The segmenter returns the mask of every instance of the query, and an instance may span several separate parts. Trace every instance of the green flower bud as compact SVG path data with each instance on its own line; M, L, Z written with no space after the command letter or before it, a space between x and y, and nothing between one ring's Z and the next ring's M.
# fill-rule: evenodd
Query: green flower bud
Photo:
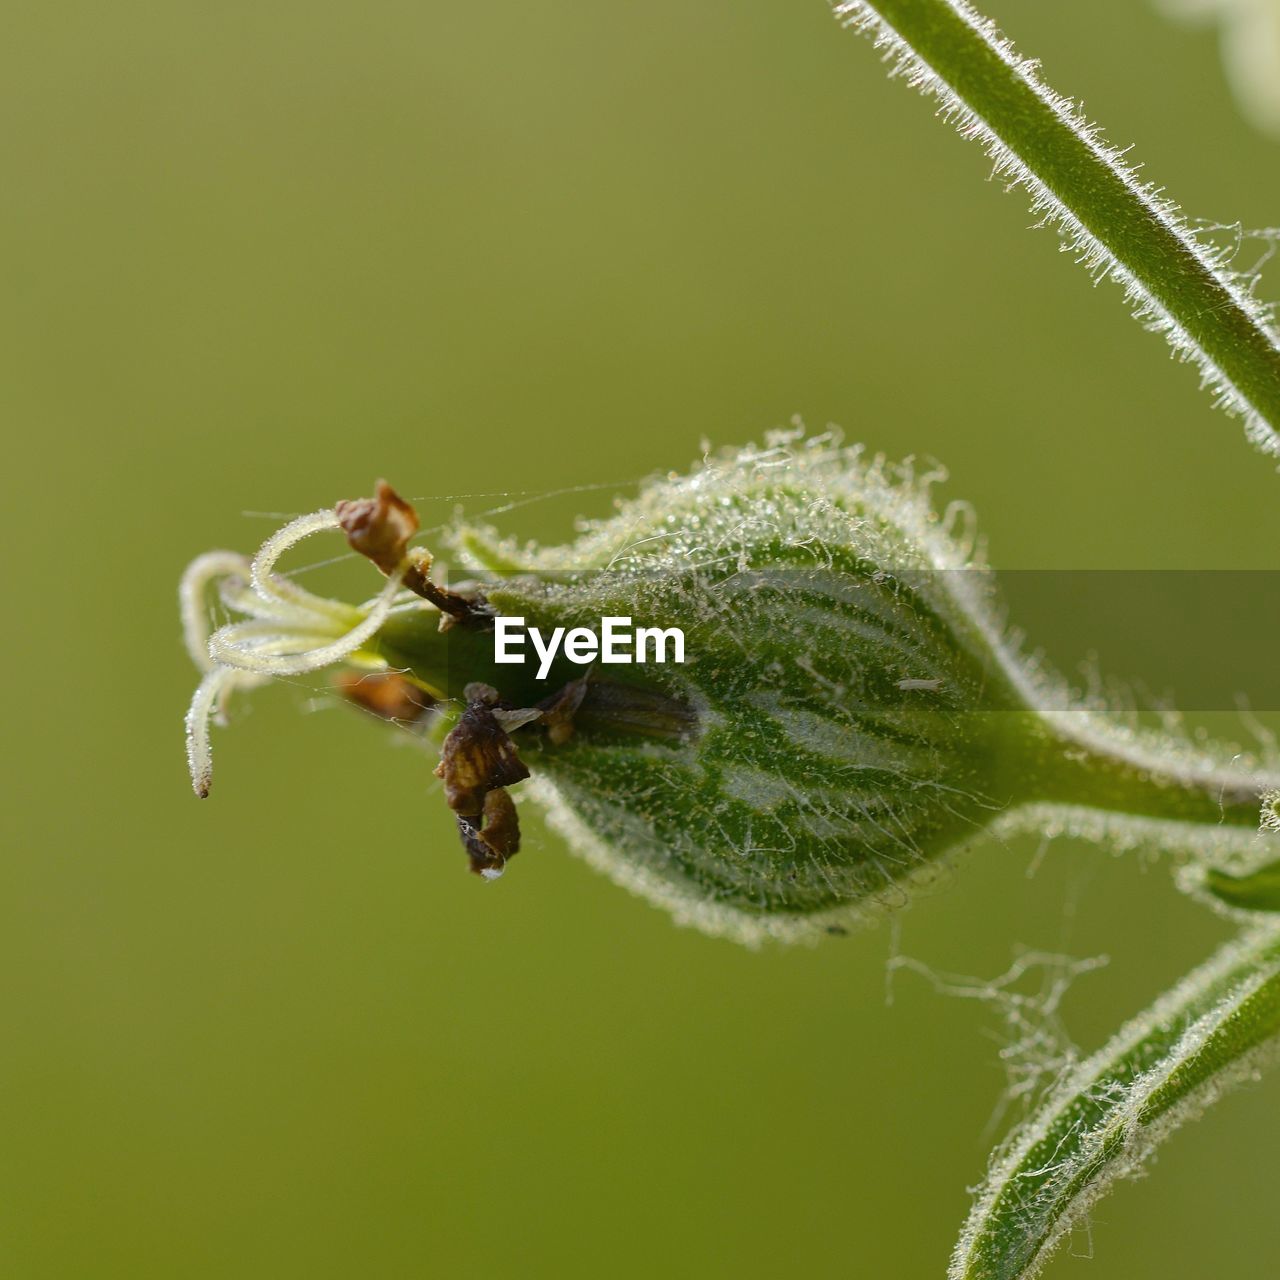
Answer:
M867 459L830 436L804 440L791 433L772 436L764 448L710 459L690 475L658 480L564 548L542 549L502 541L488 530L460 524L449 539L466 576L449 592L429 580L430 558L404 549L403 537L379 563L390 579L382 597L344 620L359 641L345 659L402 673L445 704L469 706L446 740L446 760L465 761L465 787L442 772L449 795L467 795L467 812L453 805L474 869L495 877L519 843L509 799L532 795L573 849L626 886L703 929L749 941L835 930L868 907L898 902L983 833L1032 821L1088 835L1188 845L1253 836L1267 779L1222 754L1114 725L1081 704L1009 644L972 537L956 534L969 513L960 503L937 516L928 491L939 477ZM610 617L683 637L683 661L578 664L559 650L540 677L536 658L514 665L496 661L494 623L516 617L545 636L583 628L598 635ZM503 731L512 736L504 776L476 787L476 767ZM245 647L214 636L213 658L245 657ZM291 656L299 662L332 632L322 630ZM369 504L360 509L359 537L369 540ZM479 827L482 802L502 819ZM230 679L258 678L247 662Z

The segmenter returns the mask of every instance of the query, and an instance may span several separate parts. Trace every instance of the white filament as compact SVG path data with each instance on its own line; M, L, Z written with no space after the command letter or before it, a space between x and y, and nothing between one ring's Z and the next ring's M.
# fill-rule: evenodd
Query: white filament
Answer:
M186 715L187 758L193 786L198 796L208 795L212 774L209 723L219 717L231 690L256 686L273 676L303 675L350 658L377 634L397 600L410 559L406 557L373 600L360 607L316 596L274 571L280 555L310 535L340 527L334 511L325 509L294 520L269 537L252 560L230 551L212 551L193 560L182 577L179 595L185 645L203 676ZM217 582L223 605L246 616L210 632L206 591Z
M218 550L200 555L188 565L181 578L179 589L180 614L185 646L193 662L202 671L213 670L214 663L208 652L209 627L206 600L207 587L214 581L231 578L239 574L247 575L250 567L247 558L235 552Z
M251 565L250 586L265 601L271 601L312 611L348 624L356 611L349 606L314 595L293 582L274 573L275 565L283 553L312 534L341 527L334 509L324 509L296 518L269 537L261 546Z
M346 659L374 636L384 623L403 580L403 568L398 568L390 577L362 622L324 644L314 645L319 636L313 631L283 632L275 626L260 640L253 623L232 624L214 633L209 642L210 654L216 662L254 673L289 675L308 673ZM292 651L287 647L290 641L296 642ZM276 652L277 643L284 649Z
M209 721L220 698L229 682L233 680L237 673L226 667L217 667L207 672L197 688L186 715L186 742L188 763L192 784L196 794L202 798L208 795L212 776L212 761L209 737Z

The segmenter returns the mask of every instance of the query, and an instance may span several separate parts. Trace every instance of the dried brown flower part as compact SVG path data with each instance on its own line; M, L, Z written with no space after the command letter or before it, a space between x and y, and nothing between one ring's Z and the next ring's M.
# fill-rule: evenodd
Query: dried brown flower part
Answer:
M512 785L529 776L529 771L520 759L514 742L495 714L498 696L488 685L467 685L468 705L444 741L441 761L435 772L443 780L446 800L454 814L471 817L482 813L486 795L493 790Z
M412 723L420 719L433 705L434 699L415 682L399 672L373 672L343 671L334 678L334 685L344 698L360 708L388 721Z
M554 745L562 745L572 737L574 732L574 718L585 698L590 672L577 679L568 682L553 695L539 703L539 708L542 712L542 724L546 727L548 740Z
M404 579L405 586L435 606L442 614L440 625L441 630L447 630L454 626L463 626L484 631L492 630L495 611L479 591L464 593L452 591L431 581L428 575L432 562L431 557L423 550L417 560L408 567Z
M419 523L416 511L384 480L378 480L373 498L345 500L336 504L335 513L352 549L371 560L385 574L392 574L403 560L410 540L417 532Z
M419 522L415 509L384 480L378 480L374 498L340 501L335 508L335 513L352 549L369 559L387 576L402 566L407 555L411 561L403 568L403 585L436 607L442 613L441 630L458 624L487 631L493 627L494 610L479 592L454 592L431 581L432 555L424 548L409 549L408 542L418 532Z
M587 685L574 717L575 727L585 732L621 733L629 736L671 740L687 740L698 731L698 714L692 705L661 690L622 682L593 678Z
M519 850L519 826L516 807L505 788L530 776L508 732L540 718L542 713L535 707L517 710L502 706L499 694L491 686L471 682L464 690L468 705L456 725L446 737L436 775L443 780L447 803L454 812L461 841L469 856L473 872L491 880L501 875L507 860Z
M476 824L472 819L459 815L456 819L460 836L469 857L471 871L487 879L495 879L501 875L508 859L519 851L520 837L517 809L506 789L498 788L486 793L480 823Z

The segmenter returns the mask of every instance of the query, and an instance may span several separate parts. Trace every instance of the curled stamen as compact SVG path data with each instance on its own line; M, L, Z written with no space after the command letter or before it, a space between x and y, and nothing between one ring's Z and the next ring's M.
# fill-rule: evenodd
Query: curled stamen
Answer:
M222 580L219 584L219 597L228 610L247 615L253 619L287 625L297 629L311 629L326 636L332 634L334 628L333 621L328 615L320 615L313 611L259 595L244 578L236 577Z
M257 661L258 656L270 655L284 657L312 651L331 642L332 634L284 629L276 621L242 621L219 629L210 639L210 652L217 664L229 666L246 673L257 673L259 669ZM264 674L295 674L292 672L276 672Z
M250 584L263 599L302 609L336 621L346 627L358 616L358 610L345 604L315 595L290 580L273 572L275 565L283 553L312 534L341 527L334 509L324 509L295 519L272 535L262 545L252 562L250 570Z
M208 651L208 641L211 631L206 595L209 585L217 580L247 575L250 567L248 558L236 552L217 550L199 556L189 564L182 576L179 587L180 614L185 647L194 664L202 671L212 671L214 663Z
M207 672L197 688L186 715L186 740L188 764L193 788L198 797L205 798L209 794L212 774L212 761L209 734L209 721L220 699L240 673L228 667L216 667Z
M400 554L379 594L359 607L317 596L274 571L282 554L311 534L342 527L334 510L322 510L297 518L269 537L253 559L225 550L197 557L184 573L180 587L180 603L185 645L204 676L194 695L186 717L187 756L193 786L198 796L208 795L211 777L210 719L220 719L227 695L234 689L252 687L271 677L306 674L345 660L364 667L381 665L375 656L358 652L375 636L404 593L406 575L417 562L413 554ZM244 616L211 632L206 591L216 581L223 606Z
M279 653L263 652L274 645L252 643L254 633L246 630L255 624L241 623L222 628L211 637L209 643L210 652L215 661L246 671L278 675L295 675L314 671L347 658L374 636L384 623L402 583L403 567L392 574L361 622L325 644L306 648L308 642L320 637L308 632L282 632L278 626L272 627L269 634L283 642L293 639L299 647ZM349 609L349 613L359 616L359 610Z

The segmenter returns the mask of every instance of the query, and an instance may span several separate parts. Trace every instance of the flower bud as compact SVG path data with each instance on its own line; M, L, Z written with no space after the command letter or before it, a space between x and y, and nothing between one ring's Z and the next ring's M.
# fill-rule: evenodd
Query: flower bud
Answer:
M680 921L748 941L840 930L852 914L901 900L986 830L1052 812L1063 830L1188 843L1192 832L1254 830L1263 781L1213 753L1115 727L1079 704L1008 644L972 536L957 535L968 509L955 504L940 518L930 504L930 485L940 477L865 459L833 437L801 438L775 434L764 448L710 459L694 473L658 480L567 546L546 550L502 542L487 530L460 525L450 539L470 578L449 593L397 565L379 564L423 598L395 599L378 620L376 639L361 638L364 659L407 673L435 696L468 706L448 740L442 772L474 869L499 874L518 831L510 804L532 794L573 849L630 889L672 910ZM684 661L576 664L561 651L540 680L536 660L513 665L495 660L494 618L519 618L542 634L600 631L604 619L629 618L649 629L682 632ZM362 523L359 535L382 549L384 541ZM491 685L481 701L465 690Z

